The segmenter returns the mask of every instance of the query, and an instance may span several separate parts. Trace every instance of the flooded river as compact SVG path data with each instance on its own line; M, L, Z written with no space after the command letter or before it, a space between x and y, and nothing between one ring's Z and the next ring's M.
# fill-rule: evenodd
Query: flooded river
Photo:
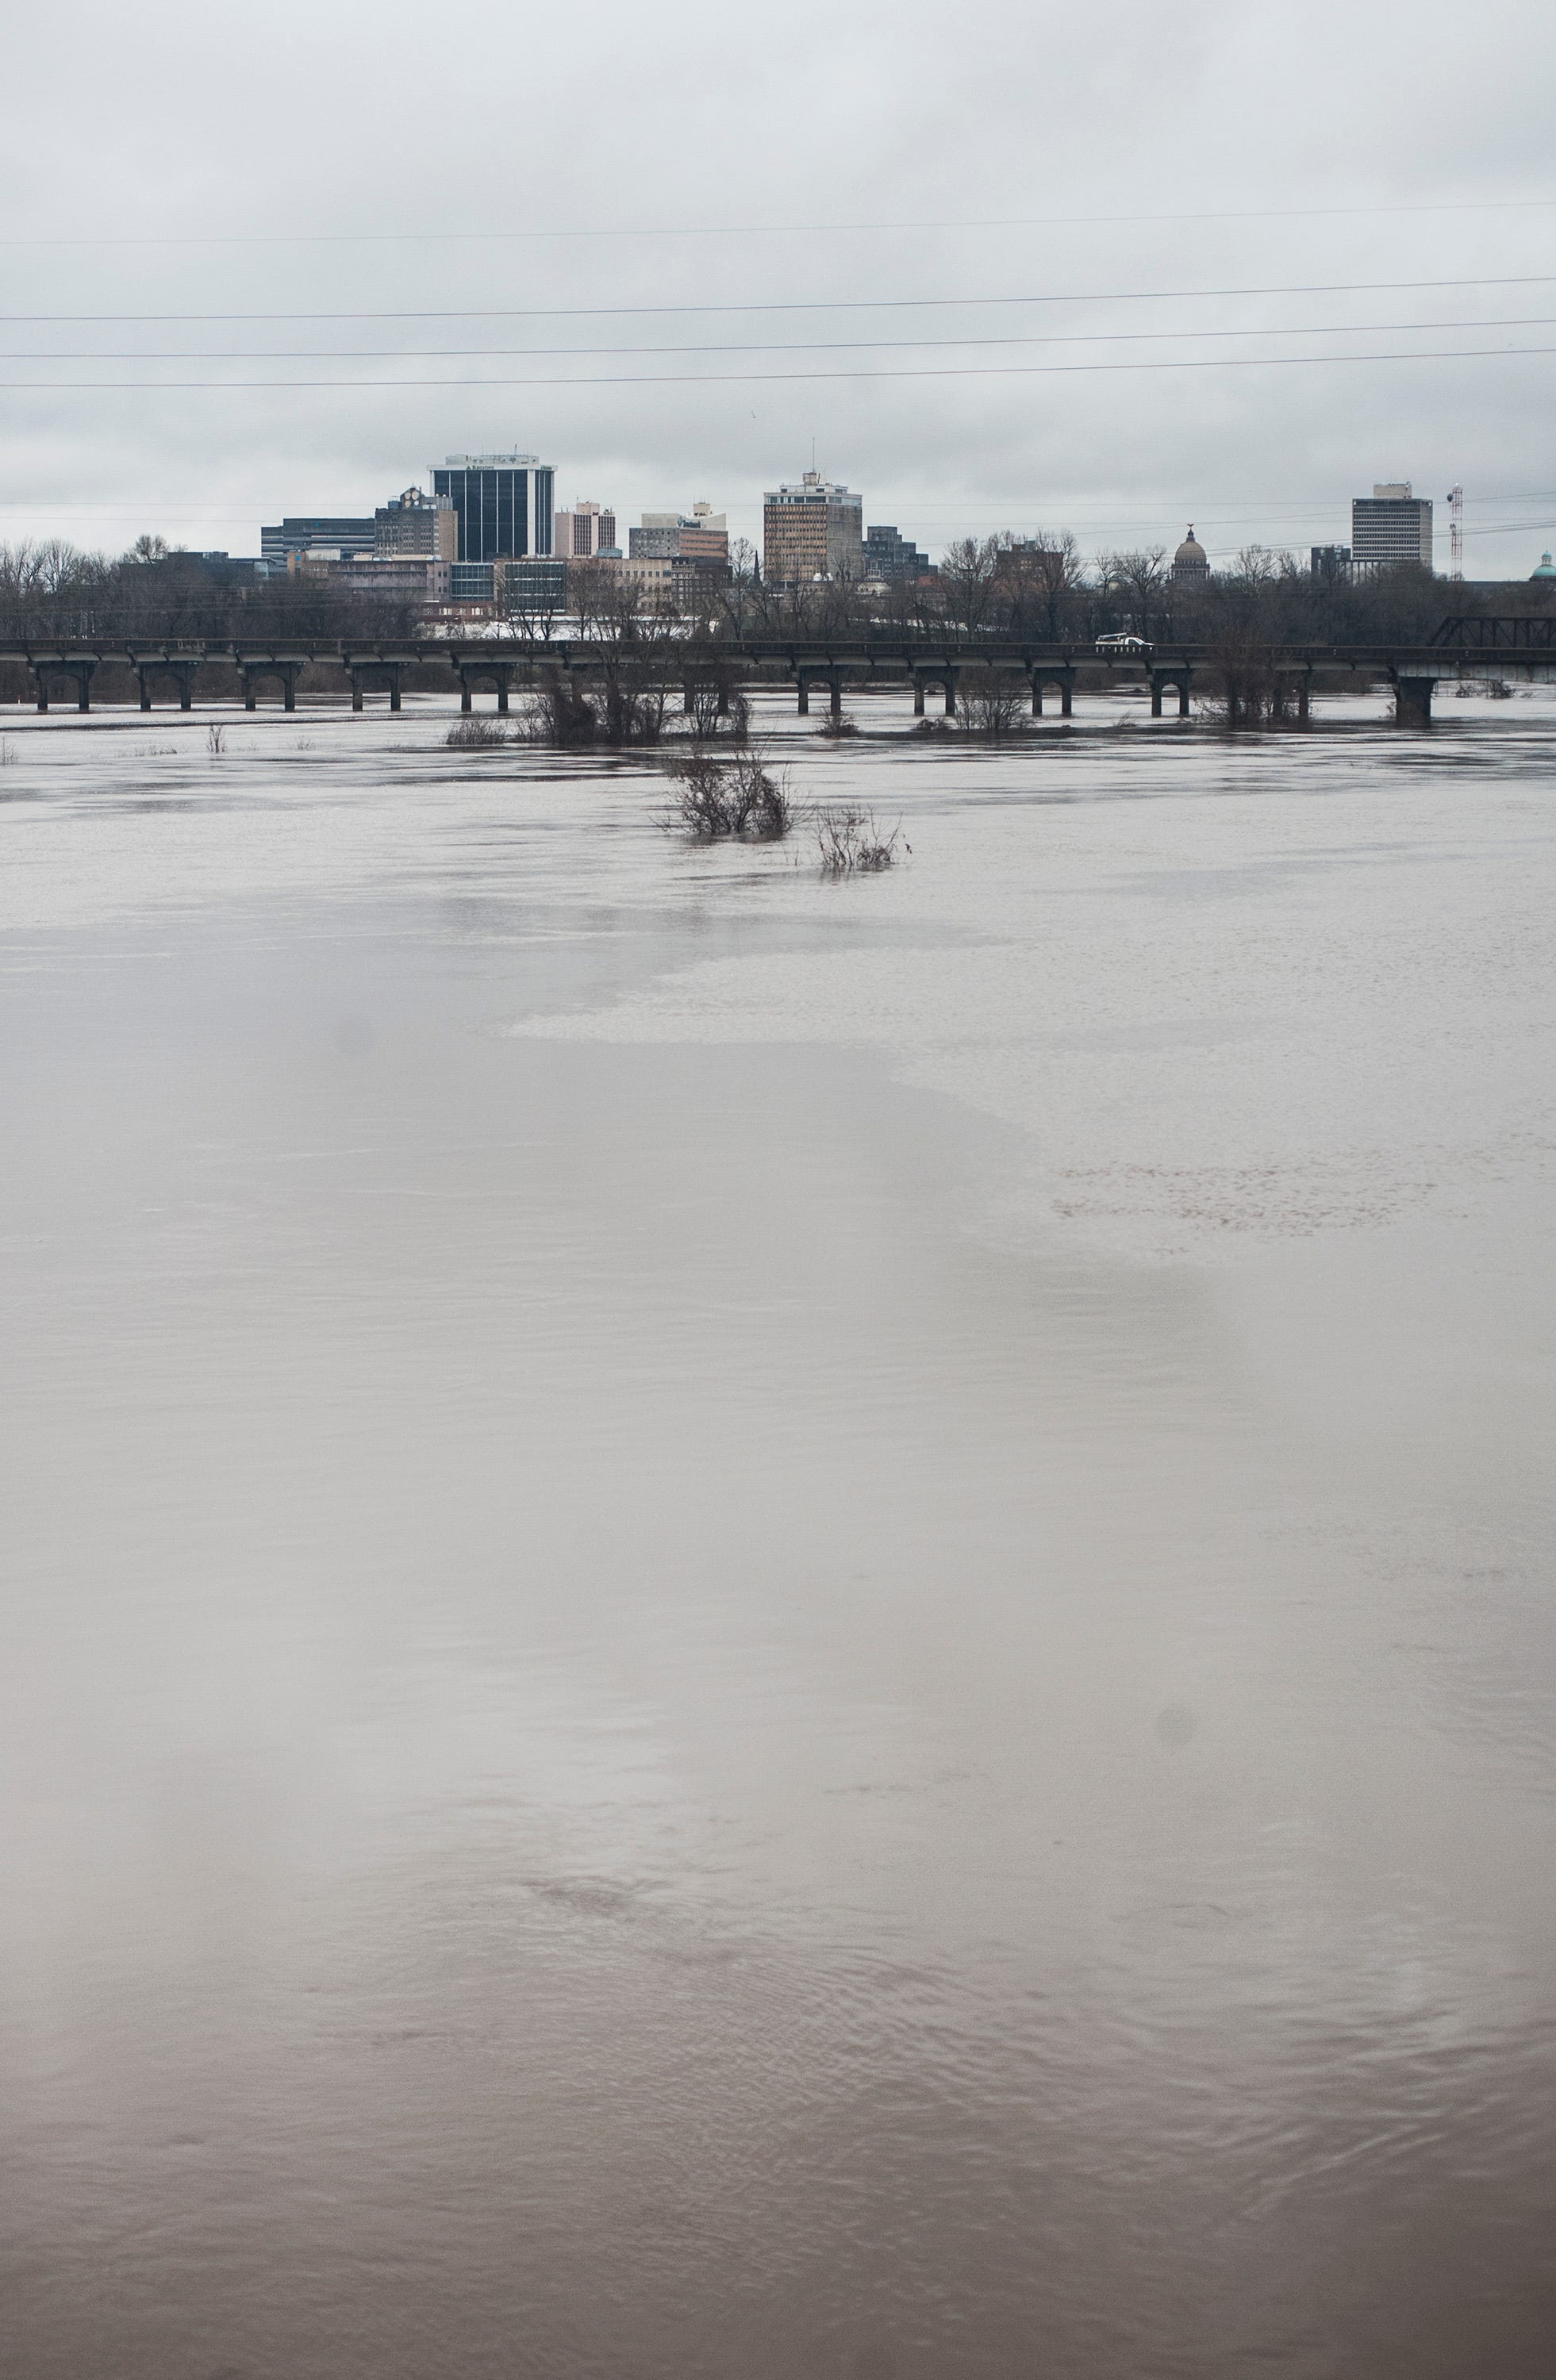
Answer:
M908 735L906 702L857 705L884 735L833 744L774 701L760 721L801 799L864 801L910 845L883 877L825 882L811 846L698 850L666 831L652 765L444 747L449 709L237 717L213 753L202 718L0 720L4 1596L0 1602L0 2369L34 2380L1192 2380L1544 2374L1556 2334L1556 1658L1552 1233L1556 1140L1556 701L1443 704L1431 739L1398 735L1377 700L1329 706L1323 733L1234 741L1083 704L1082 733L1002 750Z

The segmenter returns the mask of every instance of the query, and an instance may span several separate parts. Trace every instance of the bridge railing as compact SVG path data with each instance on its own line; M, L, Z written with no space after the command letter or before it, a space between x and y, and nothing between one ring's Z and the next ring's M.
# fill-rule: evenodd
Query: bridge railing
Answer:
M1443 620L1428 641L1431 649L1512 651L1556 651L1556 613L1529 615L1456 615Z

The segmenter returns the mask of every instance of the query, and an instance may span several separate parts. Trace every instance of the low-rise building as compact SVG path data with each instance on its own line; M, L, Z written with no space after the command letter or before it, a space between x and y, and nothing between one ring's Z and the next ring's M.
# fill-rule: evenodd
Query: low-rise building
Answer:
M374 526L374 552L377 556L414 555L437 558L452 564L456 561L458 542L458 519L450 498L441 495L430 497L414 485L376 511Z
M616 565L621 580L680 609L690 609L705 601L714 582L728 571L720 572L717 565L672 556L637 555L621 560Z
M451 572L456 566L440 558L411 555L374 556L314 552L297 555L288 564L289 575L326 582L333 588L419 604L447 601L451 593Z
M483 625L500 617L497 604L492 600L452 599L428 602L419 613L419 626L454 633Z
M280 524L261 527L261 558L283 570L291 567L293 556L319 552L334 556L374 553L376 522L372 516L307 516L285 517Z
M729 546L726 515L713 513L708 502L697 501L688 514L644 512L639 527L629 529L628 558L690 561L704 564L716 569L727 568Z
M894 525L879 525L869 527L862 544L861 556L865 578L889 584L895 581L917 580L934 575L928 554L899 534Z
M511 613L560 613L565 607L566 565L559 558L514 558L495 567L495 593L500 605Z

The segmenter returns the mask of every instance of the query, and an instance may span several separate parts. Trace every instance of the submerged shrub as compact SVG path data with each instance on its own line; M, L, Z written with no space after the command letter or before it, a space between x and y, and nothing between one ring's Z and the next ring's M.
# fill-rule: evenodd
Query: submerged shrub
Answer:
M901 832L900 825L886 834L879 828L872 810L846 806L827 806L816 810L814 825L823 875L836 878L857 872L880 872L893 866Z
M611 747L659 741L663 727L664 690L643 663L631 658L620 667L606 668L587 693L573 674L555 668L546 670L526 713L526 732L535 739L559 747L573 747L597 743Z
M444 738L445 746L455 748L484 748L504 746L513 740L509 730L500 718L483 714L469 714L463 717L449 729Z
M542 674L540 686L527 709L527 722L530 732L541 740L562 747L577 747L597 741L602 725L592 704L571 674L550 668Z

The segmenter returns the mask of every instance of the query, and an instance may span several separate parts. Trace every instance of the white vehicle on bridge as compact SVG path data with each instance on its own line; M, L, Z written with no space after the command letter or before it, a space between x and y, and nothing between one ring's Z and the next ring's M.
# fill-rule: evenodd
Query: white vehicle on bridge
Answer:
M1150 653L1152 647L1149 641L1131 633L1116 632L1098 637L1095 649L1099 656L1108 659L1131 661L1142 659Z

